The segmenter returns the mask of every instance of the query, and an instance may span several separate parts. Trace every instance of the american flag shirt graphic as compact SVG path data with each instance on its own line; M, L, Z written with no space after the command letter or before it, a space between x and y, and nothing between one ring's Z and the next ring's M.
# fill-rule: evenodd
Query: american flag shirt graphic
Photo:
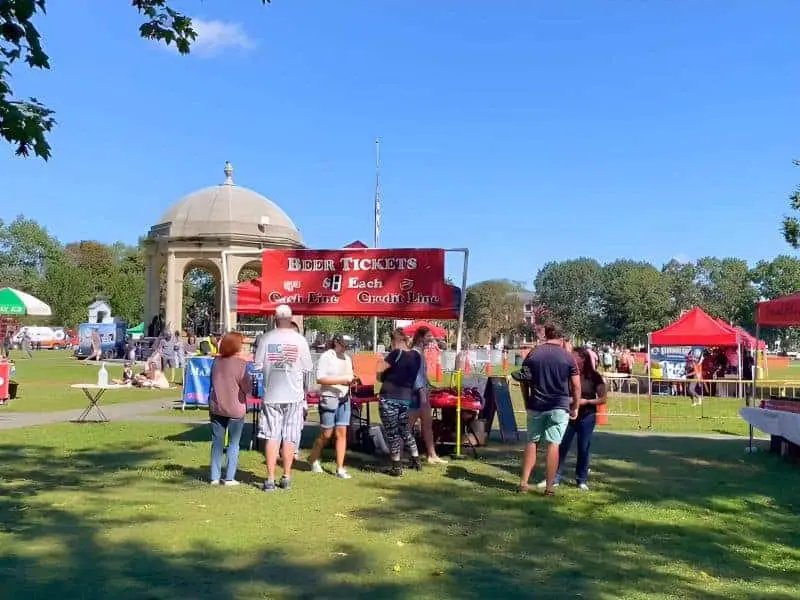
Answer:
M272 368L281 369L289 369L297 362L299 355L299 350L297 346L293 344L267 344L267 361Z

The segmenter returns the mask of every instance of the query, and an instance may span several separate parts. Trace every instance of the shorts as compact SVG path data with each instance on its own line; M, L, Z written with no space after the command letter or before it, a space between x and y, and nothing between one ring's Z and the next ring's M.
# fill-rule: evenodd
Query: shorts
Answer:
M165 357L164 359L164 363L166 367L172 369L177 367L178 366L176 357Z
M569 422L569 413L561 409L555 409L547 411L527 411L527 431L528 443L539 443L543 438L546 442L554 444L560 444Z
M262 404L262 409L259 424L261 430L259 436L267 440L276 440L299 445L304 424L303 405L302 401L288 404Z
M338 404L337 408L333 410L319 406L320 425L321 429L331 429L335 427L346 427L350 425L352 411L350 398Z
M416 411L420 410L425 407L430 407L430 404L428 396L428 390L425 388L420 388L422 389L412 391L412 398L411 402L409 406L410 411Z

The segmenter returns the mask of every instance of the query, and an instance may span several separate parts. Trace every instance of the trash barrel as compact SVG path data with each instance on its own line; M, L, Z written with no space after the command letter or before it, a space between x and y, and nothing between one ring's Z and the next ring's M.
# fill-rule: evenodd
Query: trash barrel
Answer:
M4 401L10 398L9 392L10 376L10 364L4 360L0 362L0 401Z
M11 381L11 367L6 360L0 360L0 402L7 401L9 397L8 390L8 385Z

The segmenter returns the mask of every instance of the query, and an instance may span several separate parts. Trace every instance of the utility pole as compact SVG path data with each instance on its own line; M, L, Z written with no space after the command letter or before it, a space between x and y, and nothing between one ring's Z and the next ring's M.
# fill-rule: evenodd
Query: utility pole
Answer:
M374 248L378 248L380 235L381 221L381 199L380 172L380 138L376 138L375 142L376 146L376 174L374 200ZM373 351L377 353L378 339L378 324L377 317L373 317Z

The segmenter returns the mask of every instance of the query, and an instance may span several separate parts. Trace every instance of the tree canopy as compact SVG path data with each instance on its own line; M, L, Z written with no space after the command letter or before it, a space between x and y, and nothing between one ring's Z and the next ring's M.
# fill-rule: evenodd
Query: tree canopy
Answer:
M768 299L800 290L800 259L789 256L779 256L771 261L761 261L751 269L743 259L705 257L691 263L672 260L659 269L644 261L619 260L603 265L586 258L549 263L540 270L534 281L535 293L554 319L561 323L570 335L583 339L618 341L631 344L644 342L648 333L664 326L692 307L699 306L714 317L752 329L755 302L761 297ZM788 332L780 335L786 339L800 339Z
M46 160L51 156L51 149L47 136L56 124L55 112L35 97L23 99L16 96L10 84L12 69L19 61L31 68L46 70L50 68L50 58L46 51L35 22L37 18L46 14L47 0L0 0L0 137L13 144L17 155L28 156L32 153ZM139 35L143 38L175 46L180 54L188 54L197 36L189 16L171 7L169 0L132 0L131 4L144 19L139 28ZM260 0L265 6L272 0Z
M744 260L730 257L705 257L693 262L671 261L659 268L644 261L621 259L603 265L588 257L548 263L535 276L533 293L524 289L523 283L501 279L479 282L468 287L465 294L465 334L467 343L495 342L502 336L511 342L532 336L533 328L549 317L561 323L569 334L583 340L618 341L632 345L646 341L646 334L669 323L690 307L699 306L713 316L752 329L754 304L759 297L766 299L800 291L800 258L784 255L749 266ZM109 301L114 314L134 325L144 318L144 254L140 245L110 244L87 240L62 243L37 221L20 216L9 222L0 221L0 287L9 286L27 291L51 305L54 313L52 324L73 326L85 321L87 306L98 297ZM189 270L184 281L184 305L187 315L216 309L218 284L213 275L201 269ZM372 318L306 318L306 329L315 329L326 336L339 331L353 336L366 348L372 345ZM767 332L767 339L783 338L785 349L800 344L800 331L794 330ZM379 318L379 342L388 343L393 321ZM244 269L239 278L248 279L257 276L257 271Z
M571 334L585 339L593 336L597 333L600 314L600 293L602 282L602 267L596 260L589 258L578 258L560 262L550 262L541 269L534 280L534 287L540 301L550 312L554 320L558 321Z
M523 322L522 300L519 294L525 289L518 283L505 280L491 280L474 284L466 289L464 312L465 327L468 338L472 343L494 342L501 336L508 336L518 332Z

